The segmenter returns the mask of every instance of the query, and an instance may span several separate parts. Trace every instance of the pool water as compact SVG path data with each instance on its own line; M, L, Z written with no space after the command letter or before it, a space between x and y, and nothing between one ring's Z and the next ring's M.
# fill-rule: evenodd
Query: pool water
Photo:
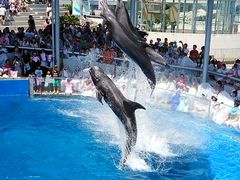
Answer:
M128 168L123 168L119 165L122 157L122 150L124 147L125 138L123 128L120 122L106 104L102 105L93 98L82 97L76 98L67 97L52 98L32 98L34 99L11 97L2 97L0 103L0 143L0 179L139 179L240 179L240 133L232 129L218 125L209 120L200 118L186 113L176 112L160 107L156 108L148 107L146 111L137 109L136 114L138 130L138 137L136 146L128 161Z

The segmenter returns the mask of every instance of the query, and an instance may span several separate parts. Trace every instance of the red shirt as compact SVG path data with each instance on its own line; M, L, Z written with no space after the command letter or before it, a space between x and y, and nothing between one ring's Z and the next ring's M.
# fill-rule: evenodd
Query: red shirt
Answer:
M190 58L196 59L200 56L199 55L198 51L193 49L193 50L190 51Z

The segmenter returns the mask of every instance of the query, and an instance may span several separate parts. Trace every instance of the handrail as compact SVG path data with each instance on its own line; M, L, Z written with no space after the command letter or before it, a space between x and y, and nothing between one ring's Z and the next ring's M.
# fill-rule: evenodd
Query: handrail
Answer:
M52 51L52 49L44 48L38 48L32 47L22 46L18 46L19 49L24 49L33 50L37 50L41 51L42 50L48 51ZM15 48L15 46L11 45L0 45L0 48Z
M177 65L170 64L169 66L173 68L188 70L194 71L198 71L202 72L203 70L204 69L194 67L190 67ZM235 81L240 82L240 78L238 78L234 77L219 73L212 71L208 71L209 74L216 75L222 77L226 77L230 79ZM31 47L19 46L20 49L38 50L40 51L43 50L48 51L52 51L52 49L46 48L35 48ZM83 56L87 55L86 54L82 54L79 52L68 52L68 54L73 54ZM4 46L6 45L0 45L0 48L14 48L15 46L10 45ZM114 60L123 61L128 61L127 59L119 58L115 57L117 58L114 58ZM104 56L100 55L98 57L102 58ZM62 49L59 51L61 52L64 50Z
M238 78L231 76L219 73L212 71L208 71L209 74L216 75L221 77L225 77L230 79L236 81L240 82L240 78ZM169 65L170 67L182 69L195 71L199 71L201 72L204 70L200 68L198 68L188 67L176 65Z

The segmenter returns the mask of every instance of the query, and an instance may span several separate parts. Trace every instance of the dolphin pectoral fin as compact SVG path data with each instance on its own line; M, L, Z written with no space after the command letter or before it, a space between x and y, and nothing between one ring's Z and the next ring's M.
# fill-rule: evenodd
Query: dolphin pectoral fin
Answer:
M155 62L159 64L166 65L166 62L165 62L163 57L158 53L153 50L155 49L152 49L152 48L148 46L148 47L145 48L147 54L151 61Z
M97 91L96 93L96 97L98 101L102 104L103 104L102 99L103 96L102 96L101 92Z
M123 103L123 104L126 110L127 109L133 111L133 112L137 109L142 109L146 110L146 108L140 104L139 103L128 100L124 100Z

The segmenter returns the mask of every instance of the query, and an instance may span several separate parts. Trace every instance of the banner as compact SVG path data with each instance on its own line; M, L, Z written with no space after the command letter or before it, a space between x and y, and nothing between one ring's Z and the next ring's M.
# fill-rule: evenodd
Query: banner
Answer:
M102 4L103 0L98 0L98 9L101 10L102 8Z
M72 0L72 15L76 15L80 16L80 0Z
M90 15L90 4L89 0L82 0L83 4L83 15Z
M82 15L90 15L90 4L89 0L77 0L72 0L72 13L73 15L77 15L80 16L81 12L81 1L82 1Z
M107 3L108 5L108 1L106 0L98 0L98 10L102 10L102 5L103 1Z

